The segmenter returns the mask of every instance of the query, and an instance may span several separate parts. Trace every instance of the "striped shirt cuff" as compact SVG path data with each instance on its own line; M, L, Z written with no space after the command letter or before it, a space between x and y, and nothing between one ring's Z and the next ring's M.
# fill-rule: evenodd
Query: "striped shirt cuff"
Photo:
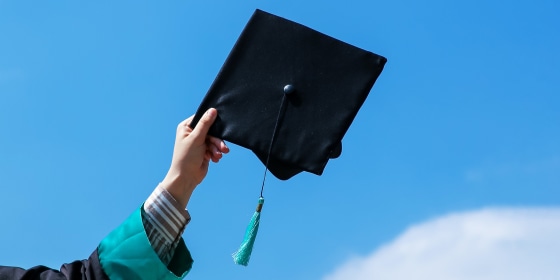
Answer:
M172 258L175 250L180 240L185 227L191 219L188 211L181 207L171 194L158 185L149 197L144 204L144 214L142 218L145 230L149 240L154 250L159 256L163 263L168 264Z

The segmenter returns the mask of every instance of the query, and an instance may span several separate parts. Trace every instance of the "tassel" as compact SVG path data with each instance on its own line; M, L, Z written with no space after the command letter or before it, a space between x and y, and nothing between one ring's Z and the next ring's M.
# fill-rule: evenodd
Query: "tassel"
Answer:
M237 252L233 253L232 256L235 263L241 265L246 266L248 265L258 231L260 222L260 215L264 202L263 193L268 167L271 152L282 114L285 109L286 95L294 91L291 85L287 85L284 89L284 93L274 129L269 146L261 188L258 204L245 233L244 239Z
M258 204L245 233L244 239L237 252L235 252L232 256L235 263L240 265L247 266L251 255L258 230L260 222L260 215L264 202L264 198L261 196L259 199Z

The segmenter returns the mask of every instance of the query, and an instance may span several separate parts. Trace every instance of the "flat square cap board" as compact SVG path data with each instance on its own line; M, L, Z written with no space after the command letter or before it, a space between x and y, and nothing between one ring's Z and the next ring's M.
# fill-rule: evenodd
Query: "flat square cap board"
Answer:
M383 57L328 36L302 25L257 9L242 32L198 109L191 124L193 128L208 108L217 108L218 116L210 130L209 134L253 151L277 178L285 180L302 171L321 175L329 159L339 156L341 149L341 141L381 72L387 60Z

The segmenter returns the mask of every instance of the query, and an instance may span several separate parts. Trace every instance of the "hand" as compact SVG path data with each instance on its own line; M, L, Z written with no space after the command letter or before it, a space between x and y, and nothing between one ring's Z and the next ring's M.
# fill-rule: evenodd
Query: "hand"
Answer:
M216 109L210 108L202 117L194 129L189 126L194 116L189 117L178 125L172 161L171 166L165 178L161 184L180 204L186 207L192 193L198 184L200 184L207 174L210 160L216 163L222 158L223 153L228 153L229 149L222 140L208 135L207 134L210 127L216 119L217 113Z

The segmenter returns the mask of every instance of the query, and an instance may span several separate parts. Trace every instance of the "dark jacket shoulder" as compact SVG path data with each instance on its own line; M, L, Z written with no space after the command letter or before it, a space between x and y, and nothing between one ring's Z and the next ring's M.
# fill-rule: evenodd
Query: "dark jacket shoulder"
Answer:
M59 271L45 266L36 266L29 269L25 269L17 267L12 267L0 266L0 280L109 280L109 279L102 269L99 260L97 250L95 250L87 260L76 261L62 265Z

